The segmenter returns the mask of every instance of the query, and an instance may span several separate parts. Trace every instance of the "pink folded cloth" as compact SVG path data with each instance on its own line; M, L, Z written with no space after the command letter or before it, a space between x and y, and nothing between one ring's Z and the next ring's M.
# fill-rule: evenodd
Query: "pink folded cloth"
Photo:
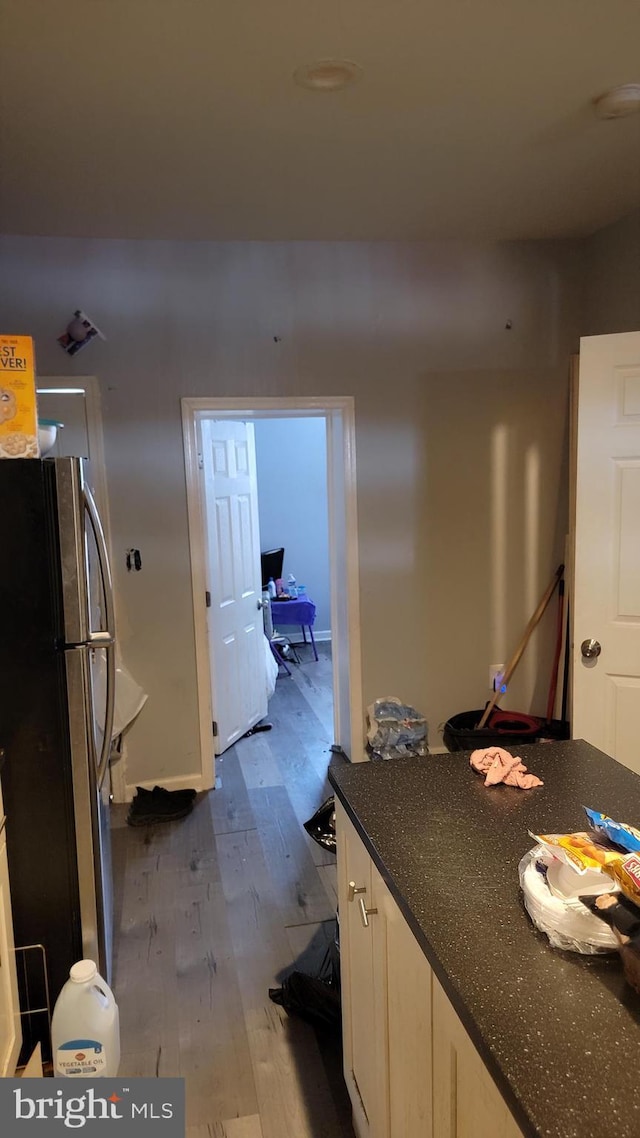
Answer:
M519 757L514 757L506 750L500 747L488 747L490 748L474 750L470 758L470 764L478 772L486 775L485 780L485 786L495 785L501 782L523 789L529 789L543 785L542 780L529 772Z

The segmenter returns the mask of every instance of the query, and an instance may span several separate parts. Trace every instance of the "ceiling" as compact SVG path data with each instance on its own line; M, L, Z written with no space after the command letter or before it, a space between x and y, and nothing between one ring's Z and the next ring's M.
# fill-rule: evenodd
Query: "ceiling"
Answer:
M640 81L640 0L312 0L2 0L2 52L0 119L0 231L7 233L140 238L303 239L543 238L586 234L624 215L640 204L640 115L608 122L595 119L590 101L613 85ZM332 56L356 60L365 71L360 81L343 91L317 92L295 85L291 75L302 64Z

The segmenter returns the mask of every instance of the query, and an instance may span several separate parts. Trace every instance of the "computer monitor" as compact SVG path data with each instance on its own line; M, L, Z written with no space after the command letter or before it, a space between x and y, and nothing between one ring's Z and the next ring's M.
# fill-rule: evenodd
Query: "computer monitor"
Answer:
M262 589L266 588L270 577L275 581L282 577L284 554L284 547L266 551L261 553Z

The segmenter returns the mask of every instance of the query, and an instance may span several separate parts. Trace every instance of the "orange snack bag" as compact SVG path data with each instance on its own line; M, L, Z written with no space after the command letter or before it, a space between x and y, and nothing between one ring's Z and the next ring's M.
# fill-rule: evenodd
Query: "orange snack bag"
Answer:
M578 873L583 873L589 870L597 870L609 872L609 867L623 860L624 854L594 839L593 834L580 832L566 835L530 835L537 841L548 848L552 855L572 866Z

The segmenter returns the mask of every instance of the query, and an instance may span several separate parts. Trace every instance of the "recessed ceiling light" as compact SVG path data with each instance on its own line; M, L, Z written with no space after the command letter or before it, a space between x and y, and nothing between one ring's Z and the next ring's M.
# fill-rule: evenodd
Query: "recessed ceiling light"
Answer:
M624 117L640 111L640 84L631 83L619 86L608 91L594 100L594 109L597 116L604 119Z
M319 91L332 91L341 89L359 80L363 73L362 67L353 61L341 59L323 59L300 67L294 73L294 81L302 86Z

